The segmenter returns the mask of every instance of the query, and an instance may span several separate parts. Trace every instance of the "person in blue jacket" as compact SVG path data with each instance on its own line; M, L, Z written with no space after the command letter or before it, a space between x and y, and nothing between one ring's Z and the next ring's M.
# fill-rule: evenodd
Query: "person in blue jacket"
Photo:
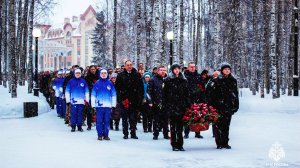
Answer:
M52 87L55 92L55 100L57 113L58 117L64 118L62 117L64 117L63 110L63 84L64 78L62 78L63 71L61 69L59 72L58 70L57 76L53 82L52 85Z
M75 72L75 77L70 80L67 84L65 92L66 100L66 102L71 104L71 132L75 132L76 124L78 128L78 131L83 132L82 125L82 112L84 107L84 103L85 105L89 99L89 93L88 86L86 82L82 77L81 79L81 70L79 69L75 69L74 74Z
M116 93L115 88L113 84L108 78L108 74L107 70L101 68L100 73L100 78L94 85L92 90L91 99L91 103L92 107L96 109L96 127L98 135L98 140L102 140L102 139L106 140L110 140L109 135L110 118L111 114L111 109L112 107L116 107Z

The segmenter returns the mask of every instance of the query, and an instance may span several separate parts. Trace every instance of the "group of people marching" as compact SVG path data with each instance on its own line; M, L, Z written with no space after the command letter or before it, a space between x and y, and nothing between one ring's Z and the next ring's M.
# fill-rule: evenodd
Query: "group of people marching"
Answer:
M40 75L40 87L51 107L54 108L54 100L58 116L65 119L65 124L71 125L71 132L75 132L77 125L77 130L83 132L82 126L87 122L87 130L91 130L93 123L96 123L96 128L98 136L98 140L110 140L109 135L109 130L115 126L115 130L119 130L120 119L122 119L123 138L139 139L136 133L138 121L142 118L144 133L153 132L153 140L157 140L161 131L164 139L170 139L173 151L184 151L183 144L183 139L189 138L189 127L184 126L182 118L187 108L196 103L206 103L216 108L221 116L216 124L213 125L213 134L215 138L217 149L231 148L228 143L229 139L229 128L232 115L239 109L239 102L237 82L231 73L231 67L228 63L223 63L220 68L210 77L208 70L203 70L200 75L196 70L196 66L194 62L189 63L187 68L181 68L178 64L174 64L170 67L170 71L168 74L165 66L161 66L154 68L152 72L145 71L142 63L138 65L138 69L133 68L132 62L128 60L121 69L103 69L97 66L90 66L85 70L76 65L69 70L61 70L51 76L50 72L45 72ZM199 132L195 132L195 138L203 138Z

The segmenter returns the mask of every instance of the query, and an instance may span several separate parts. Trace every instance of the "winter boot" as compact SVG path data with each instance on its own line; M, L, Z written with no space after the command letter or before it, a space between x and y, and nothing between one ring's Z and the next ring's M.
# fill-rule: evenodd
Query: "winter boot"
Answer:
M172 147L172 150L175 151L179 151L179 149L174 147Z
M222 149L222 146L217 146L217 149Z
M131 134L131 138L134 139L138 139L138 138L135 133L133 134Z
M123 139L128 139L128 135L124 135Z
M158 140L158 136L154 136L153 139L154 140Z
M104 140L109 140L111 139L107 136L108 137L104 137Z
M188 133L187 135L186 133L184 136L184 139L188 139L189 137Z
M169 139L171 138L167 135L164 135L164 139Z
M98 139L99 140L101 141L102 140L102 136L99 136Z
M91 130L91 126L88 126L87 130L90 131Z
M78 131L83 132L82 126L78 126Z
M228 145L223 146L223 148L227 149L231 149L231 146L227 144Z
M195 138L198 138L203 139L203 136L200 135L200 132L196 132L195 134Z
M66 119L65 124L69 124L69 121L67 120Z
M71 126L72 130L71 128L71 132L75 132L75 126Z
M180 146L179 151L185 151L185 150L182 146L181 148Z

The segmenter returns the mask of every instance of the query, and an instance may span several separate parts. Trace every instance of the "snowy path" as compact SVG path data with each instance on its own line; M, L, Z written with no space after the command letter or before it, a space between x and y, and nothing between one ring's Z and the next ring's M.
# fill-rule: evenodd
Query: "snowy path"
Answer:
M209 168L214 167L271 167L266 164L275 163L288 165L288 167L300 167L300 147L299 143L300 139L300 103L299 98L291 97L284 97L278 100L266 99L251 96L249 92L244 91L244 97L240 98L241 107L237 114L233 116L230 134L230 144L234 148L230 150L217 150L210 130L202 133L204 139L200 139L191 138L184 141L185 152L172 152L169 141L161 138L157 141L152 141L152 133L143 134L141 124L138 125L138 140L129 139L123 140L121 131L110 131L111 141L97 141L95 126L91 132L85 131L82 133L78 132L70 133L70 127L66 127L61 119L57 118L54 111L40 115L39 117L27 119L0 119L0 168L65 168L70 167L74 168L95 167L180 167L205 167ZM271 147L275 142L279 142L282 146L285 152L285 157L276 162L268 157L269 151ZM193 137L194 133L190 133L190 137Z

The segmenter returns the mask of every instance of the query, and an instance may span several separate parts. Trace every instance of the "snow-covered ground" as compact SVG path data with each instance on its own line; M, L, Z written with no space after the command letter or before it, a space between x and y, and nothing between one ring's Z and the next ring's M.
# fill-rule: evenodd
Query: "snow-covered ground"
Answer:
M50 112L50 108L46 100L40 92L40 97L33 96L33 93L29 94L28 93L27 89L27 85L25 86L18 86L17 93L18 94L17 98L11 98L11 94L9 92L8 94L8 89L3 87L4 86L0 86L0 119L3 118L19 118L24 117L23 107L23 103L26 102L38 102L39 115L48 112Z
M138 124L138 140L129 139L124 141L122 131L110 131L111 141L98 141L95 128L89 132L88 131L71 133L70 128L63 124L63 120L56 117L56 113L54 110L34 118L0 119L0 168L65 168L70 167L74 168L95 167L145 167L171 167L169 168L178 167L208 167L206 168L219 167L237 168L246 167L277 167L300 167L300 124L299 120L300 116L300 98L283 96L279 99L273 100L268 94L266 99L259 98L259 96L252 96L248 89L243 89L243 95L240 99L240 109L233 117L230 132L230 140L231 150L220 150L216 149L214 140L211 129L202 133L205 139L197 139L193 138L194 133L189 134L191 138L184 141L185 152L172 152L169 141L161 138L157 141L152 140L152 134L142 132L141 124ZM277 141L282 147L272 148ZM278 158L274 156L269 157L270 153L277 154Z

